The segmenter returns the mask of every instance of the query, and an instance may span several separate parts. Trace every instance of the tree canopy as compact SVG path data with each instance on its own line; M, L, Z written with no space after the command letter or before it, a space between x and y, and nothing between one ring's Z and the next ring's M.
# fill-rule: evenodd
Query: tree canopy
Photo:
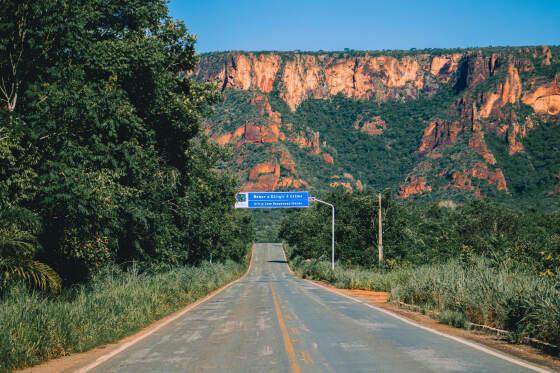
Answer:
M216 259L241 259L252 236L249 217L231 210L237 182L232 176L213 167L226 156L219 148L207 142L200 130L200 122L220 97L214 85L192 81L189 77L198 60L195 50L195 37L187 32L185 24L169 17L165 0L91 0L6 1L0 5L0 165L0 210L24 212L30 218L23 222L13 220L9 225L31 237L25 242L33 242L27 256L48 263L67 281L85 280L92 271L109 263L130 263L134 261L164 265L196 264L212 255ZM14 252L0 247L0 254L3 258L24 256L22 250Z

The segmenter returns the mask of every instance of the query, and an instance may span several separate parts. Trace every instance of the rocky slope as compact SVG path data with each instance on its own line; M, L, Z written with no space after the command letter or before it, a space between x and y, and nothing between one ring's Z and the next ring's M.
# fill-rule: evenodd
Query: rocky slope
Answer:
M503 199L536 199L557 198L557 176L560 172L559 132L560 122L560 47L538 47L440 51L382 52L280 53L217 53L202 55L198 68L193 73L196 79L216 82L223 91L224 101L207 123L207 131L217 143L233 149L234 159L229 166L239 172L245 190L263 190L342 187L349 190L392 188L403 198L462 198L490 196Z

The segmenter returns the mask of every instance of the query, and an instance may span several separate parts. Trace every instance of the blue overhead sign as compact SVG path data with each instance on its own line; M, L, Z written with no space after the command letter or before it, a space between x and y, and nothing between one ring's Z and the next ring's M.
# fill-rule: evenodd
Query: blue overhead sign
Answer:
M244 192L236 194L236 199L235 208L305 208L309 207L309 194L306 190L302 192L298 191L294 191L292 192Z

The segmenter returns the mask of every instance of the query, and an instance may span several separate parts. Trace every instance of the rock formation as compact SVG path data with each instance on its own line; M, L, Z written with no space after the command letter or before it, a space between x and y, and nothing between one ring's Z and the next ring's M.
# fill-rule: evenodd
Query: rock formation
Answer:
M526 93L523 97L522 100L524 104L531 106L536 113L554 116L560 114L560 74L557 74L555 78L552 82L536 85L531 91Z
M405 199L406 199L414 195L426 193L432 191L432 187L428 185L424 177L420 176L415 176L413 175L408 177L404 184L401 187L399 191L399 197Z
M378 136L383 133L387 126L386 122L379 116L373 116L369 119L366 119L363 115L359 115L357 119L354 123L353 127L361 132L365 133L372 136Z
M235 154L232 163L241 178L244 190L266 190L309 187L305 180L326 184L312 187L342 187L349 191L363 190L364 182L373 186L382 166L366 157L384 158L384 151L394 155L406 142L397 137L402 134L408 142L406 167L394 166L400 178L396 185L400 197L406 198L439 192L466 191L480 198L488 188L509 194L506 177L514 163L502 161L504 156L519 157L530 162L532 139L526 138L535 127L556 124L560 119L560 55L558 47L545 46L480 50L403 52L394 50L384 55L378 52L282 53L269 52L255 53L230 52L202 55L200 66L190 74L199 80L217 81L222 89L227 109L216 121L207 123L204 130L217 144L230 147ZM342 119L345 128L318 122L331 110L334 115L347 114L349 106L360 110L345 117L357 119L352 123ZM344 136L344 131L358 131L369 136L350 136L342 142L332 136ZM413 101L420 98L428 103L426 113ZM327 111L319 116L312 112L318 107ZM356 170L361 180L343 170ZM417 124L402 120L404 116L417 120ZM244 107L240 110L230 110L233 104ZM355 157L348 157L351 152L365 152ZM312 101L301 107L305 100L324 100L320 103ZM324 182L324 171L333 176ZM510 192L514 194L517 187L514 182ZM403 109L410 102L412 107Z

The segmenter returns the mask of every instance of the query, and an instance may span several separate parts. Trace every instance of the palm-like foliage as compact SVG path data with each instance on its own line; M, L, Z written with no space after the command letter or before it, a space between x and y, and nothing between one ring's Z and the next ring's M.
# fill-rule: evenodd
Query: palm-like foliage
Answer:
M33 259L36 249L36 238L34 234L30 232L36 229L32 215L27 211L13 209L7 209L0 213L0 288L4 286L9 282L20 280L24 281L31 286L39 289L56 291L60 290L61 282L60 276L48 265L39 261ZM21 226L31 231L20 229Z
M24 258L0 258L0 284L9 282L15 280L22 280L34 287L45 290L59 291L61 286L61 277L49 266L41 262L35 260Z

